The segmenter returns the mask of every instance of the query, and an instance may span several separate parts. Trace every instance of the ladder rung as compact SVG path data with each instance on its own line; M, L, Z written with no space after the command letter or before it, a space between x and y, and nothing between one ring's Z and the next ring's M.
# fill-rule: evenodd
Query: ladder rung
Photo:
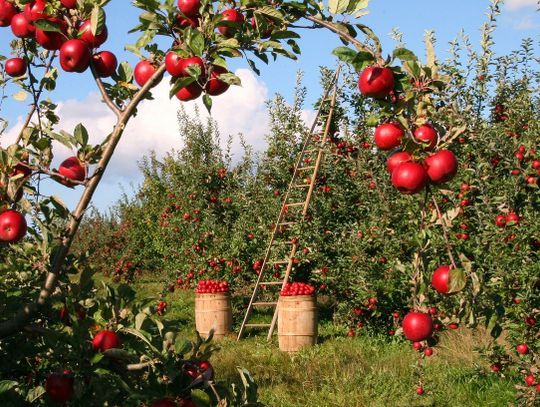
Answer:
M290 207L294 207L301 206L305 205L305 202L298 202L294 203L287 204L284 206Z
M281 281L274 281L270 282L261 282L260 285L281 285L284 283Z
M298 171L304 171L308 170L315 169L315 166L309 166L305 167L302 167L298 168Z
M290 260L280 260L278 261L272 261L272 264L288 264Z
M254 302L253 301L252 306L274 306L278 304L278 302Z
M277 225L278 227L281 226L291 226L296 224L298 222L284 222L280 223Z
M318 147L317 149L313 149L304 151L303 155L310 154L316 152L318 153L320 150Z
M310 187L311 184L298 184L293 186L295 188L306 188Z
M270 324L245 324L245 327L269 327L272 325Z

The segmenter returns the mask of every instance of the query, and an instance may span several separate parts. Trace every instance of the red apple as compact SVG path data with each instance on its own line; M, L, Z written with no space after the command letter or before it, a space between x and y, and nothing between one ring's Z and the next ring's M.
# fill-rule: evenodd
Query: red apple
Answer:
M61 4L67 9L72 9L76 8L77 4L77 0L60 0Z
M89 66L92 56L91 51L86 42L78 39L72 39L67 41L61 46L59 60L60 58L60 64L63 70L67 72L84 72Z
M156 71L156 68L147 60L143 60L138 62L134 69L134 76L135 80L139 85L139 86L143 87Z
M529 350L529 348L527 344L523 343L516 345L516 351L520 354L527 354Z
M107 51L102 51L92 56L92 63L98 76L102 78L110 77L116 70L117 66L117 59L115 55L111 52Z
M401 139L405 134L403 129L399 123L385 123L378 126L375 130L374 137L375 143L379 149L384 150L390 150L400 145L401 143Z
M394 88L394 78L392 69L375 66L371 66L364 69L359 76L358 85L361 93L366 96L377 98L383 98L389 94Z
M102 330L95 335L92 341L92 344L94 351L99 351L103 352L109 349L115 348L119 348L121 344L120 340L118 336L115 332L108 330Z
M441 150L424 159L424 165L426 168L427 174L431 181L435 183L444 183L450 181L456 175L458 168L458 163L454 154L449 150Z
M176 53L172 52L168 52L165 59L166 70L173 76L190 76L187 69L190 67L198 66L200 70L202 79L204 79L205 69L204 61L199 57L196 56L184 58L179 57Z
M184 365L184 369L191 378L196 379L199 375L204 373L208 370L210 370L210 376L213 377L214 375L213 368L209 361L199 361L197 362L187 363Z
M23 238L26 234L27 230L27 223L24 216L19 212L15 210L6 210L0 214L0 241L9 243L13 243L17 242Z
M420 386L415 389L417 390L415 390L418 395L422 395L424 394L424 390L422 386L421 388Z
M431 282L436 291L443 294L447 294L449 290L449 285L448 287L449 279L449 274L451 267L447 265L442 265L436 269L432 276Z
M176 93L176 96L179 100L184 101L189 101L197 99L202 93L203 91L202 87L196 82L194 82L182 88Z
M59 50L64 42L66 41L66 29L67 31L66 23L61 19L52 17L47 19L49 22L58 26L61 32L45 31L37 28L35 34L36 40L43 48L50 50Z
M201 4L200 0L178 0L178 7L183 14L188 17L192 17L198 15Z
M224 74L229 72L221 66L213 65L211 74L209 79L206 85L205 89L208 94L212 96L217 96L222 94L227 91L230 85L224 82L219 79L219 75Z
M183 17L180 13L176 16L179 26L183 28L190 27L196 28L199 27L199 19L196 17Z
M528 375L527 375L525 379L525 384L526 382L527 386L534 386L534 385L536 381L534 375L530 374Z
M86 165L80 161L77 157L73 156L63 161L58 168L58 172L65 177L72 180L77 181L83 181L86 177L87 170Z
M497 217L496 215L495 222L497 227L502 227L506 226L506 216L502 215L498 215Z
M37 0L32 3L28 3L24 8L24 13L27 19L31 22L49 17L49 16L44 13L44 11L46 4L45 0Z
M425 145L424 150L431 150L435 147L437 143L438 137L436 130L431 126L426 124L417 128L414 132L414 137Z
M506 223L510 225L514 225L519 223L520 222L520 218L518 214L514 212L510 212L506 217Z
M427 339L431 337L433 330L433 323L431 317L427 314L420 312L416 312L412 311L407 314L403 319L402 324L403 331L405 336L408 340L419 342Z
M390 174L392 174L395 169L402 163L412 161L413 157L407 152L405 151L401 151L393 154L387 159L387 168Z
M11 20L11 29L14 35L19 38L29 38L33 37L35 32L35 28L32 24L26 17L24 13L16 13Z
M106 26L104 25L99 33L93 34L91 30L91 20L87 20L80 26L79 31L79 39L87 43L89 47L94 48L98 48L107 40L108 36L108 31Z
M48 376L46 380L45 386L45 390L48 396L54 401L64 403L72 399L73 395L74 385L74 379L66 374L53 373Z
M423 189L428 179L427 174L423 166L415 162L405 162L396 167L392 173L392 184L401 192L405 194L413 194L418 192Z
M17 10L14 5L6 0L0 0L0 27L6 27L10 25L13 17L17 14Z
M160 399L162 400L158 400L152 403L151 407L176 407L178 406L173 400L169 399Z
M27 67L26 63L22 58L16 57L17 58L12 58L7 60L5 63L5 70L6 74L12 77L19 77L25 74L27 69Z
M227 9L221 14L222 18L222 22L235 23L235 25L239 25L245 21L244 15L239 11L235 9ZM234 36L238 29L234 26L229 26L219 25L218 30L224 37L230 38Z

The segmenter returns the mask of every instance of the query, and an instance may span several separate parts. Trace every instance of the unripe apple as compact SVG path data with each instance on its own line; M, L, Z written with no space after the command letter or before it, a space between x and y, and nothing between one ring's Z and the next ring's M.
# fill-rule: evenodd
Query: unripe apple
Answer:
M390 150L400 145L401 143L401 139L405 134L403 129L399 123L385 123L378 126L375 130L374 135L374 139L375 143L379 149L384 150Z
M202 93L203 91L202 87L196 82L194 82L182 88L176 93L176 96L179 100L184 101L189 101L197 99Z
M25 74L27 69L27 67L26 63L22 58L16 57L17 58L12 58L7 60L5 63L5 70L6 74L12 77L19 77Z
M109 77L116 71L117 65L117 59L115 55L111 52L107 51L102 51L92 56L92 63L98 76L102 78Z
M53 17L47 19L49 22L58 26L61 32L44 31L40 29L36 29L35 35L36 37L36 41L44 48L48 50L59 50L64 42L67 40L65 36L67 28L66 27L66 23L62 20L58 18Z
M14 35L19 38L30 38L34 36L35 32L35 28L32 24L26 17L24 13L16 13L11 20L11 29Z
M201 4L200 0L178 0L178 7L183 14L188 17L192 17L198 15Z
M428 179L427 174L423 166L415 162L403 162L392 172L392 184L401 192L405 194L413 194L418 192L423 189Z
M17 10L14 5L6 0L0 0L0 27L6 27L10 25L13 17L17 14Z
M19 212L15 210L6 210L0 214L0 241L9 243L13 243L17 242L23 238L26 234L27 230L27 223L23 215Z
M365 96L372 97L379 99L384 97L390 94L394 87L394 78L392 69L375 66L371 66L364 69L359 76L358 84L360 92Z
M235 23L239 25L245 21L245 17L241 12L236 9L227 9L221 14L222 20L220 21L226 22ZM226 26L218 26L218 30L224 37L230 38L234 36L238 29L236 27Z
M71 180L76 181L83 181L86 177L87 169L85 165L76 157L72 156L63 161L60 165L58 169L58 173ZM74 185L74 184L67 182L68 185Z
M209 79L206 85L205 89L208 94L212 96L217 96L222 94L227 91L230 85L223 81L219 80L219 75L224 74L229 72L221 66L213 65L212 71Z
M458 163L454 154L449 150L441 150L424 159L424 165L426 168L427 174L431 181L435 183L444 183L453 179L457 172L458 168Z
M433 150L437 143L438 137L436 130L431 126L426 124L417 128L414 132L414 137L425 145L424 150Z
M61 46L59 60L60 58L60 64L63 70L67 72L83 72L88 68L92 56L91 51L86 42L78 39L72 39L67 41Z
M101 31L95 35L92 33L91 26L91 20L87 20L80 26L79 31L79 39L87 43L89 47L94 48L98 48L106 41L108 37L108 33L107 26L103 24Z

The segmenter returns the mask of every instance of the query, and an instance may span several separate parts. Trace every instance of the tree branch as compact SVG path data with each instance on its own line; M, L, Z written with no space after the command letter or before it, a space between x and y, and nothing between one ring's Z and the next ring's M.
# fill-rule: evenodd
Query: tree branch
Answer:
M451 246L449 240L446 226L442 218L442 214L439 207L435 197L433 195L432 200L432 201L436 210L438 219L440 219L443 232L443 237L445 241L447 252L452 265L455 270L457 267L455 260L452 253Z
M107 93L105 88L103 82L97 73L92 62L90 66L92 73L101 95L105 104L109 107L112 112L113 110L118 120L123 112L116 106Z
M51 294L54 290L63 265L84 214L89 205L106 168L125 129L136 108L165 71L165 66L161 65L144 86L139 90L119 117L113 131L93 174L89 179L77 206L73 213L68 225L64 231L62 240L56 251L48 274L37 299L34 303L23 306L12 319L0 323L0 339L14 334L22 330L35 314L41 306L45 305Z

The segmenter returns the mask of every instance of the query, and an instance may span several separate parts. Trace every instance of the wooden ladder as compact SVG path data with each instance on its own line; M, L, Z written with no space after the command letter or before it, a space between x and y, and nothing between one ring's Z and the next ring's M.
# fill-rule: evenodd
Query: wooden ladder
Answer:
M298 238L280 241L279 238L284 230L302 222L306 217L316 184L318 172L322 161L324 149L330 131L338 90L338 80L341 69L339 65L331 82L325 91L315 118L309 132L303 141L302 149L297 159L291 179L276 221L274 225L261 267L237 338L238 341L243 337L247 328L269 328L267 340L271 340L277 320L278 312L278 301L257 301L259 296L261 287L278 286L283 289L289 279L291 271L294 266L295 258L298 248ZM255 307L270 307L274 308L272 323L249 323L252 314ZM283 279L271 281L266 275L270 275L275 266L286 266L285 273ZM284 246L290 249L284 259L271 260L275 247L284 248ZM319 121L324 120L323 130L317 130ZM309 183L305 181L305 171L310 171ZM287 215L291 215L296 216L296 220L288 220ZM327 112L323 114L323 108L328 108ZM317 140L319 145L313 146ZM298 198L298 191L302 198Z

